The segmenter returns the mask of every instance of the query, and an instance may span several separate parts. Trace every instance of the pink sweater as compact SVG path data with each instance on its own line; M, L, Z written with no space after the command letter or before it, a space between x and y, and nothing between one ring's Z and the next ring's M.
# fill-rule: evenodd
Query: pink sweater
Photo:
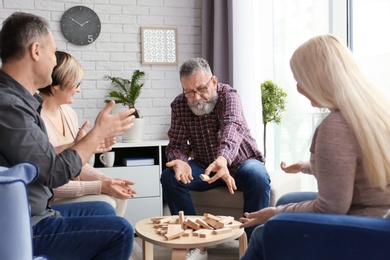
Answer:
M79 197L84 195L99 194L101 193L101 182L100 180L109 178L87 163L84 165L80 174L77 178L62 186L57 188L53 189L54 194L54 198L68 198ZM78 129L78 118L76 112L68 105L62 105L61 108L64 114L65 119L69 126L73 136L76 136ZM57 132L51 125L47 120L43 114L42 119L43 117L50 141L54 147L59 146L64 144L59 142L57 136Z
M276 213L289 212L303 212L345 214L369 216L382 217L390 207L390 183L388 183L386 191L371 186L368 181L362 163L362 155L356 139L340 112L334 111L329 114L318 127L315 132L310 149L311 154L310 161L305 167L302 167L302 172L312 174L317 178L318 194L316 200L300 202L279 206Z

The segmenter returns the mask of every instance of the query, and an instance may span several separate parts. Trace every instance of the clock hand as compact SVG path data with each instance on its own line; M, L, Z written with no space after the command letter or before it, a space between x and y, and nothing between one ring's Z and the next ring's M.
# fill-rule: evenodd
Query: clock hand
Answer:
M76 21L76 20L69 16L66 16L81 27L82 25L83 27L83 25Z
M87 21L80 25L80 26L84 26L86 24L90 22L90 20Z

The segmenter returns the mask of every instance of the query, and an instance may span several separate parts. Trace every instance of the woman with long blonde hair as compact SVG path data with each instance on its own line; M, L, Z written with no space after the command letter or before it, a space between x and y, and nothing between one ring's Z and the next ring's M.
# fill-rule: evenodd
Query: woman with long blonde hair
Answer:
M299 199L299 193L294 195L294 200L289 200L289 193L284 198L284 202L293 202L263 209L257 212L245 213L245 217L240 219L243 223L242 228L258 224L263 224L270 218L277 214L285 212L299 212L358 215L377 217L383 217L390 206L390 99L372 84L360 70L350 50L333 35L321 35L313 38L302 44L294 53L290 61L290 66L297 83L297 91L311 101L312 106L329 109L330 113L320 124L315 131L310 149L310 162L300 162L287 166L285 162L281 162L281 168L288 173L302 172L314 175L317 180L318 190L316 196L309 200L304 196ZM263 259L262 238L262 225L253 232L247 251L242 259Z

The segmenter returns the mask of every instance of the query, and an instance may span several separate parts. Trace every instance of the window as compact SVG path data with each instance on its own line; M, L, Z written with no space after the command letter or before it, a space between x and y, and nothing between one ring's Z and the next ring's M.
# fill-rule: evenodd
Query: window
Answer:
M390 1L386 0L352 0L351 8L352 12L352 28L351 47L356 58L357 57L361 68L374 82L388 94L390 94L390 37L387 32L386 25L390 25Z
M347 1L337 1L298 0L294 1L286 0L273 0L272 10L273 16L273 80L288 93L286 111L283 116L281 125L271 125L267 130L267 168L272 171L272 169L280 170L279 164L283 160L289 164L302 160L308 160L310 155L309 150L313 133L318 124L326 114L327 112L317 108L313 108L308 100L297 92L296 87L296 83L291 72L289 65L290 58L294 50L301 44L308 39L321 34L333 33L342 39L346 41ZM311 190L315 185L315 180L310 176L305 176L303 182L303 190Z

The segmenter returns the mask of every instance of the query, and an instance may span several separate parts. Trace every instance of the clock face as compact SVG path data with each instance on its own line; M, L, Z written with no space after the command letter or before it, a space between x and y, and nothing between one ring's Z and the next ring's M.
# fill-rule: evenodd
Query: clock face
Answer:
M101 29L101 25L100 20L97 14L91 9L87 7L83 6L74 6L66 11L63 15L61 19L61 30L65 38L70 42L77 45L85 45L90 44L95 41L98 37L100 33Z

